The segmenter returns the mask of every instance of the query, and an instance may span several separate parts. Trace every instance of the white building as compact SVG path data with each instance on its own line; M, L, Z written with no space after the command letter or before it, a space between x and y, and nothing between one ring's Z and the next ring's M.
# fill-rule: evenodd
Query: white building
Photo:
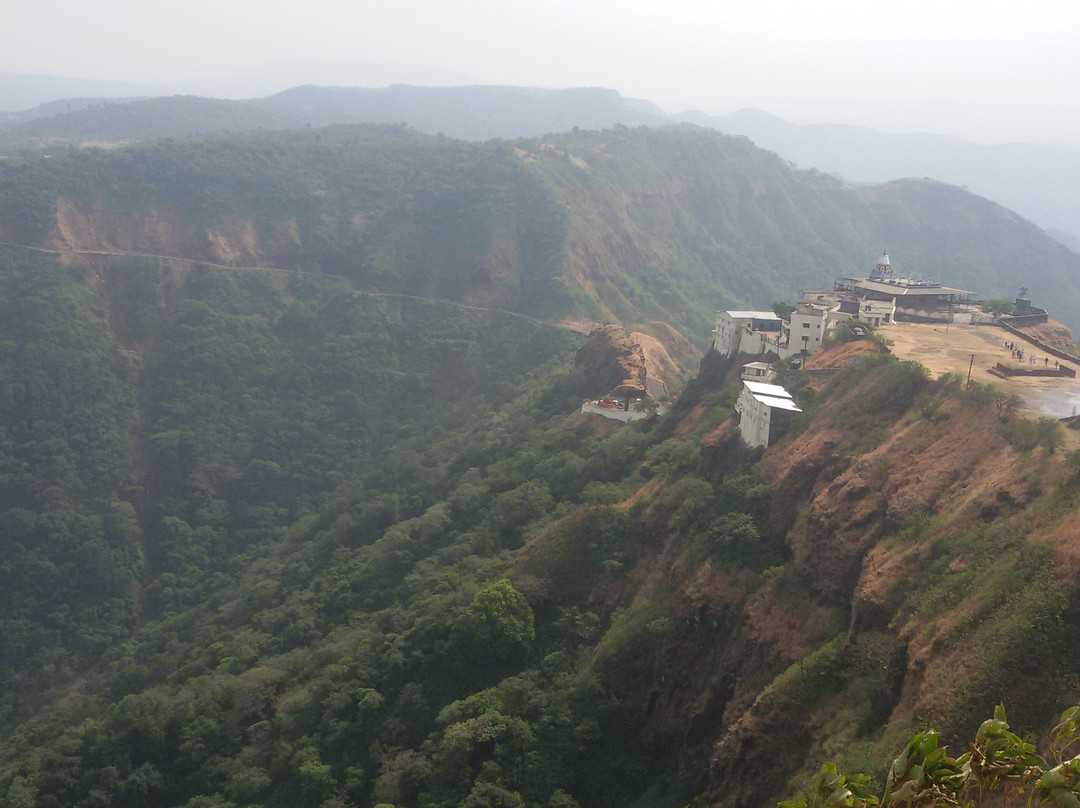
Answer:
M830 311L837 307L824 304L800 302L790 317L786 342L780 352L780 357L785 358L802 353L809 355L820 349L825 335L830 325Z
M959 304L967 304L975 293L970 291L944 286L933 280L897 276L894 272L888 254L884 252L867 278L848 277L837 281L834 286L836 291L853 295L859 299L858 319L876 326L896 321L897 309L902 309L902 314L909 316L930 316L936 313L942 319L951 319L952 310Z
M864 297L859 303L858 320L865 322L876 327L894 322L896 310L895 297L887 300L876 300Z
M730 357L739 353L758 355L771 351L777 353L783 321L772 311L718 311L714 330L712 348L723 355Z
M751 447L768 446L777 421L803 411L794 402L791 396L782 386L744 380L742 392L735 408L740 412L740 433L745 443Z
M743 365L742 379L763 383L769 383L773 381L776 375L769 364L767 362L755 361Z
M647 418L651 413L641 410L623 410L621 407L601 404L599 401L587 401L582 404L580 412L594 414L610 419L626 422L641 420Z

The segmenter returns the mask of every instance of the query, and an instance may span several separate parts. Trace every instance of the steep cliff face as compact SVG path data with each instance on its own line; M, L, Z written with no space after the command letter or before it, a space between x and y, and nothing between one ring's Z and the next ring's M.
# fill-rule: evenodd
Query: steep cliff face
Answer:
M1046 323L1025 327L1018 330L1027 334L1045 345L1068 354L1077 355L1080 350L1077 345L1076 339L1071 329L1052 319Z
M710 770L711 805L751 804L777 798L770 785L801 770L805 776L822 761L842 757L873 774L897 753L909 732L929 722L949 740L971 732L994 703L1005 701L1012 719L1034 731L1043 729L1075 694L1077 626L1070 624L1079 597L1065 559L1073 556L1077 485L1053 451L1056 437L1041 443L1036 432L1055 433L1052 422L1031 423L1012 413L993 390L964 391L947 383L897 384L896 371L886 366L870 373L857 369L835 379L807 430L767 452L760 465L772 491L772 520L791 554L784 570L801 588L802 608L824 608L846 627L808 654L787 646L800 661L758 690L747 710L720 731ZM904 404L885 405L884 389L904 397ZM738 619L750 631L754 624L748 609ZM765 589L757 596L768 603L776 594Z
M205 228L199 228L169 204L139 207L135 212L116 213L103 196L89 203L61 196L57 201L55 225L44 241L44 247L61 252L149 255L199 261L233 267L277 267L287 263L288 256L303 247L296 220L291 218L271 225L259 226L251 217L230 217Z
M736 416L714 398L685 408L670 440L693 442L698 460L686 467L720 482L716 487L669 475L652 479L631 500L611 508L631 511L642 532L617 555L621 574L603 573L559 596L611 620L591 663L612 681L660 758L705 775L710 806L766 805L786 796L824 760L839 759L844 768L878 774L915 729L932 723L947 741L971 733L995 702L1005 701L1015 725L1038 733L1073 696L1080 656L1075 525L1080 486L1061 460L1054 423L1027 421L995 390L930 380L918 366L870 356L839 372L813 393L802 390L808 414L792 436L761 454L746 451L737 437ZM525 548L518 572L545 580L545 592L558 591L561 577L549 567L554 547L571 557L576 551L555 532ZM730 509L752 512L767 488L766 527L742 532L731 527ZM668 465L679 463L673 451L656 455ZM596 531L582 531L580 541L596 541Z
M822 596L850 603L867 553L882 539L904 529L926 514L967 521L990 518L1027 506L1041 485L1030 477L1038 468L1025 469L1021 456L1002 435L998 418L992 410L976 408L952 398L935 407L932 418L916 417L869 427L882 430L877 447L859 450L861 435L845 432L823 418L789 447L766 461L774 475L772 487L779 504L776 515L795 519L786 532L794 569L808 580Z

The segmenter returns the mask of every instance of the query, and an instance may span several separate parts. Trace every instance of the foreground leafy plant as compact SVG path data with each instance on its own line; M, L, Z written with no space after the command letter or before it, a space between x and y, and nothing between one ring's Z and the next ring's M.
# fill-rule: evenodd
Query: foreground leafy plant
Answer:
M1055 764L1052 768L1030 743L1009 730L1003 705L998 705L993 716L981 725L968 752L957 758L949 757L945 748L938 746L938 734L932 730L917 733L890 767L881 799L868 792L869 779L866 775L843 776L832 762L824 764L805 793L795 800L780 802L777 808L867 808L871 806L917 808L972 808L985 805L1010 805L1019 800L1026 806L1064 806L1080 808L1080 756L1066 757L1080 742L1080 707L1073 707L1063 713L1058 724L1050 733L1047 752Z

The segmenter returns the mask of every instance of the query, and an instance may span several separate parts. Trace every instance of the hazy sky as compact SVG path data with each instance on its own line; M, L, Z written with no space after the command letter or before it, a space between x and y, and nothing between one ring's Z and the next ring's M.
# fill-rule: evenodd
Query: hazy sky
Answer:
M694 107L717 113L755 105L798 122L856 122L885 131L932 131L990 141L1014 139L1080 143L1080 4L1073 0L1006 2L999 0L798 0L534 0L528 3L511 0L189 0L168 3L143 0L5 0L0 37L0 72L137 81L158 81L217 77L278 60L427 65L471 76L480 82L554 87L609 86L629 96L651 99L670 110Z

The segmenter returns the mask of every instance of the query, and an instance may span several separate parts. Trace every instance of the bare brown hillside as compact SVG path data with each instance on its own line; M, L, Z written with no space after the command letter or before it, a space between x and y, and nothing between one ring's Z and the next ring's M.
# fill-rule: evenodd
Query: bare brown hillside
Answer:
M57 201L55 225L44 246L57 251L149 254L197 260L241 267L263 266L271 267L280 265L281 251L301 246L296 220L287 219L266 230L260 229L251 218L237 217L222 221L204 231L194 227L169 206L145 206L132 213L118 214L101 197L89 206L61 196Z
M1052 319L1045 323L1039 324L1018 329L1053 348L1072 355L1080 355L1080 349L1078 349L1075 337L1071 329Z
M835 418L820 418L794 440L767 452L762 464L774 495L774 515L792 555L788 569L808 590L804 605L831 603L848 616L846 637L831 653L851 665L866 652L880 667L877 676L883 734L864 748L879 767L896 754L912 730L929 722L947 734L967 724L970 714L1001 699L1039 725L1053 715L1038 713L1038 687L1055 688L1050 669L1032 667L1024 684L999 676L998 664L1015 665L1024 653L1006 639L1015 629L1003 600L1008 566L1035 540L1051 545L1065 581L1076 578L1075 514L1062 523L1046 511L1046 494L1064 482L1065 472L1059 458L1043 449L1017 449L1017 430L1031 429L1032 421L971 398L948 396L913 409L896 421L882 414L881 432L867 449L863 429L838 428ZM863 733L857 692L837 682L834 695L819 698L812 709L797 709L786 694L796 684L782 676L759 692L752 709L722 731L712 766L712 805L753 804L762 794L746 787L745 766L762 766L761 777L784 772L784 755L819 761L835 759ZM913 604L934 602L911 594L925 584L933 566L956 578L954 597L929 610ZM830 407L839 412L860 394L852 392L846 400L830 400ZM833 663L819 650L812 658L827 671ZM1044 520L1053 525L1032 531L1031 526Z
M619 325L609 324L594 329L575 357L575 369L583 375L586 395L599 396L618 391L620 395L633 396L644 395L646 388L647 374L645 354L640 344Z
M840 368L861 356L881 354L881 348L871 340L863 339L850 342L842 343L819 351L811 355L807 360L805 366L809 370L821 369Z
M540 535L524 550L515 573L548 598L573 603L612 621L593 663L602 676L631 677L623 698L660 757L694 770L708 769L709 806L768 805L787 795L824 760L857 759L863 771L880 772L913 730L931 723L948 739L974 730L969 723L1003 700L1020 725L1036 731L1053 719L1050 694L1064 693L1066 667L1029 665L1025 636L1058 637L1052 623L1037 628L1043 602L1077 583L1076 495L1064 493L1069 474L1058 453L1034 442L1038 423L997 403L1004 399L991 391L932 381L912 366L881 359L842 370L820 390L816 411L794 437L767 450L755 470L770 491L772 528L785 545L785 562L757 573L706 554L680 503L710 490L680 478L653 478L627 502L609 508L632 515L641 532L635 544L621 546L618 569L568 587L567 578L588 575L581 562L608 523L601 507ZM735 415L700 403L687 408L673 435L696 444L707 472L722 478L744 474L754 458L739 442Z

